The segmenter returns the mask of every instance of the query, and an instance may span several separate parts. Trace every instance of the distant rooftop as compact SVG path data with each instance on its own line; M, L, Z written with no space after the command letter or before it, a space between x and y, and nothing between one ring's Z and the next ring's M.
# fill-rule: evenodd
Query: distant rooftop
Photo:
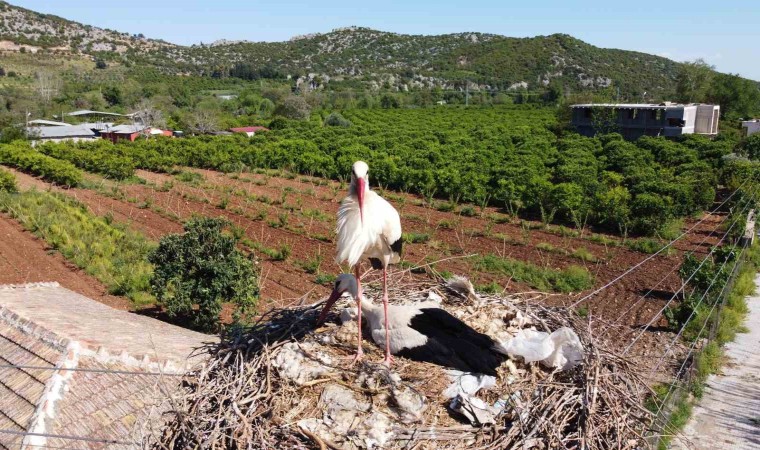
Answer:
M53 121L41 119L34 119L36 120L31 120L26 123L33 125L54 126L68 126L72 125L64 122Z
M71 125L67 126L47 126L29 127L27 130L29 134L42 139L51 139L62 138L60 139L79 137L94 137L95 133L88 127L79 125Z
M269 129L265 127L261 126L251 126L247 127L242 127L230 128L230 132L244 133L264 131L269 131Z
M126 115L116 113L99 111L89 110L79 110L73 112L65 113L66 116L75 116L98 115L102 115L122 117Z
M124 125L118 125L114 127L110 128L104 131L111 133L124 134L130 134L140 132L144 130L149 127L142 125L122 124Z
M623 109L643 109L662 110L680 108L691 106L718 106L716 105L700 104L696 103L684 104L667 102L657 104L653 103L592 103L571 105L572 108L592 108L597 107Z

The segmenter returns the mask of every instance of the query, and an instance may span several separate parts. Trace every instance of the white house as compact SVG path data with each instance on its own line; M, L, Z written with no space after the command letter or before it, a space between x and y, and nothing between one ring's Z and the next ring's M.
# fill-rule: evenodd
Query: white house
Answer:
M746 136L749 136L755 133L760 132L760 119L752 119L754 120L750 120L744 121L742 123L742 128L746 128Z
M597 111L608 111L608 120L612 120L622 135L628 139L636 139L642 136L677 136L685 134L717 135L720 111L719 105L699 104L677 104L669 102L658 104L580 104L572 105L572 123L581 135L594 136L597 131L594 126L594 116Z

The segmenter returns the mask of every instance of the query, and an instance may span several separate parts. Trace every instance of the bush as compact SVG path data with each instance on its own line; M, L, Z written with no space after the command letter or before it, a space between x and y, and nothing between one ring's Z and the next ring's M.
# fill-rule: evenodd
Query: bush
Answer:
M323 125L330 126L345 127L349 127L352 125L350 121L346 119L339 113L335 112L329 114L325 120Z
M257 274L253 262L236 248L238 239L222 231L228 222L218 218L199 218L188 221L184 227L185 233L168 235L162 238L158 247L149 255L149 261L156 266L151 282L151 290L170 316L182 315L189 317L193 325L205 331L214 331L220 328L220 313L224 302L233 302L236 307L236 319L254 312L259 291Z
M309 119L311 112L311 108L310 106L303 97L295 96L288 96L275 110L275 114L291 119L302 120Z
M0 192L17 192L17 188L14 175L11 173L0 168Z
M37 147L40 152L52 157L70 162L77 167L94 173L98 173L115 180L122 180L133 176L135 171L134 163L132 158L117 155L113 150L113 145L104 141L79 144L67 143L46 143Z

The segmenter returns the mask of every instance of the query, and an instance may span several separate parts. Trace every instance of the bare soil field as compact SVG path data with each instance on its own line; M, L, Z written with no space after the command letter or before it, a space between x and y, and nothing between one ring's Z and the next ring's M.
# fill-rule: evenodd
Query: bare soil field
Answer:
M329 277L341 271L333 262L334 217L346 188L338 183L310 177L274 176L267 174L227 174L206 170L184 168L185 172L198 174L192 178L142 171L137 173L147 184L125 183L117 184L89 174L88 180L96 189L53 189L78 199L98 215L109 215L154 239L166 234L181 231L181 223L194 215L225 217L238 227L246 243L261 258L262 294L265 305L285 305L314 300L328 293ZM403 265L395 269L393 279L398 283L436 274L464 274L478 286L498 284L505 292L534 292L532 287L515 281L478 264L479 255L492 255L525 261L544 268L562 269L572 265L584 266L594 275L596 288L608 282L649 256L624 246L621 238L609 235L595 240L589 231L582 238L558 227L543 227L537 222L511 221L496 208L474 209L475 215L441 211L428 206L416 195L381 192L400 212L404 229L412 241L405 244ZM716 229L725 218L721 214L709 217L675 245L673 251L653 258L609 288L590 298L580 306L594 319L606 324L624 343L656 314L680 286L677 270L685 251L703 254L722 235ZM584 293L542 295L543 301L552 304L571 304ZM15 171L20 187L50 188L49 184ZM654 325L662 330L667 323L661 318ZM687 220L683 229L689 229L697 220ZM645 341L643 349L659 346Z

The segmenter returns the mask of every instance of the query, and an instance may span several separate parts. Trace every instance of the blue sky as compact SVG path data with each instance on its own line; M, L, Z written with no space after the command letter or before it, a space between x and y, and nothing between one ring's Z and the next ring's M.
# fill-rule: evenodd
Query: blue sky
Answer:
M184 44L213 41L221 38L260 41L282 41L298 34L325 32L337 27L353 25L365 26L386 31L414 34L438 34L465 31L479 31L518 37L566 33L597 46L641 51L656 54L680 61L702 58L720 70L760 80L760 0L708 1L698 0L674 2L639 0L625 2L607 1L572 2L560 0L522 1L517 4L504 0L387 0L364 5L360 2L343 0L317 1L271 0L267 1L223 0L208 1L194 0L125 0L121 1L85 0L10 0L15 5L89 24Z

